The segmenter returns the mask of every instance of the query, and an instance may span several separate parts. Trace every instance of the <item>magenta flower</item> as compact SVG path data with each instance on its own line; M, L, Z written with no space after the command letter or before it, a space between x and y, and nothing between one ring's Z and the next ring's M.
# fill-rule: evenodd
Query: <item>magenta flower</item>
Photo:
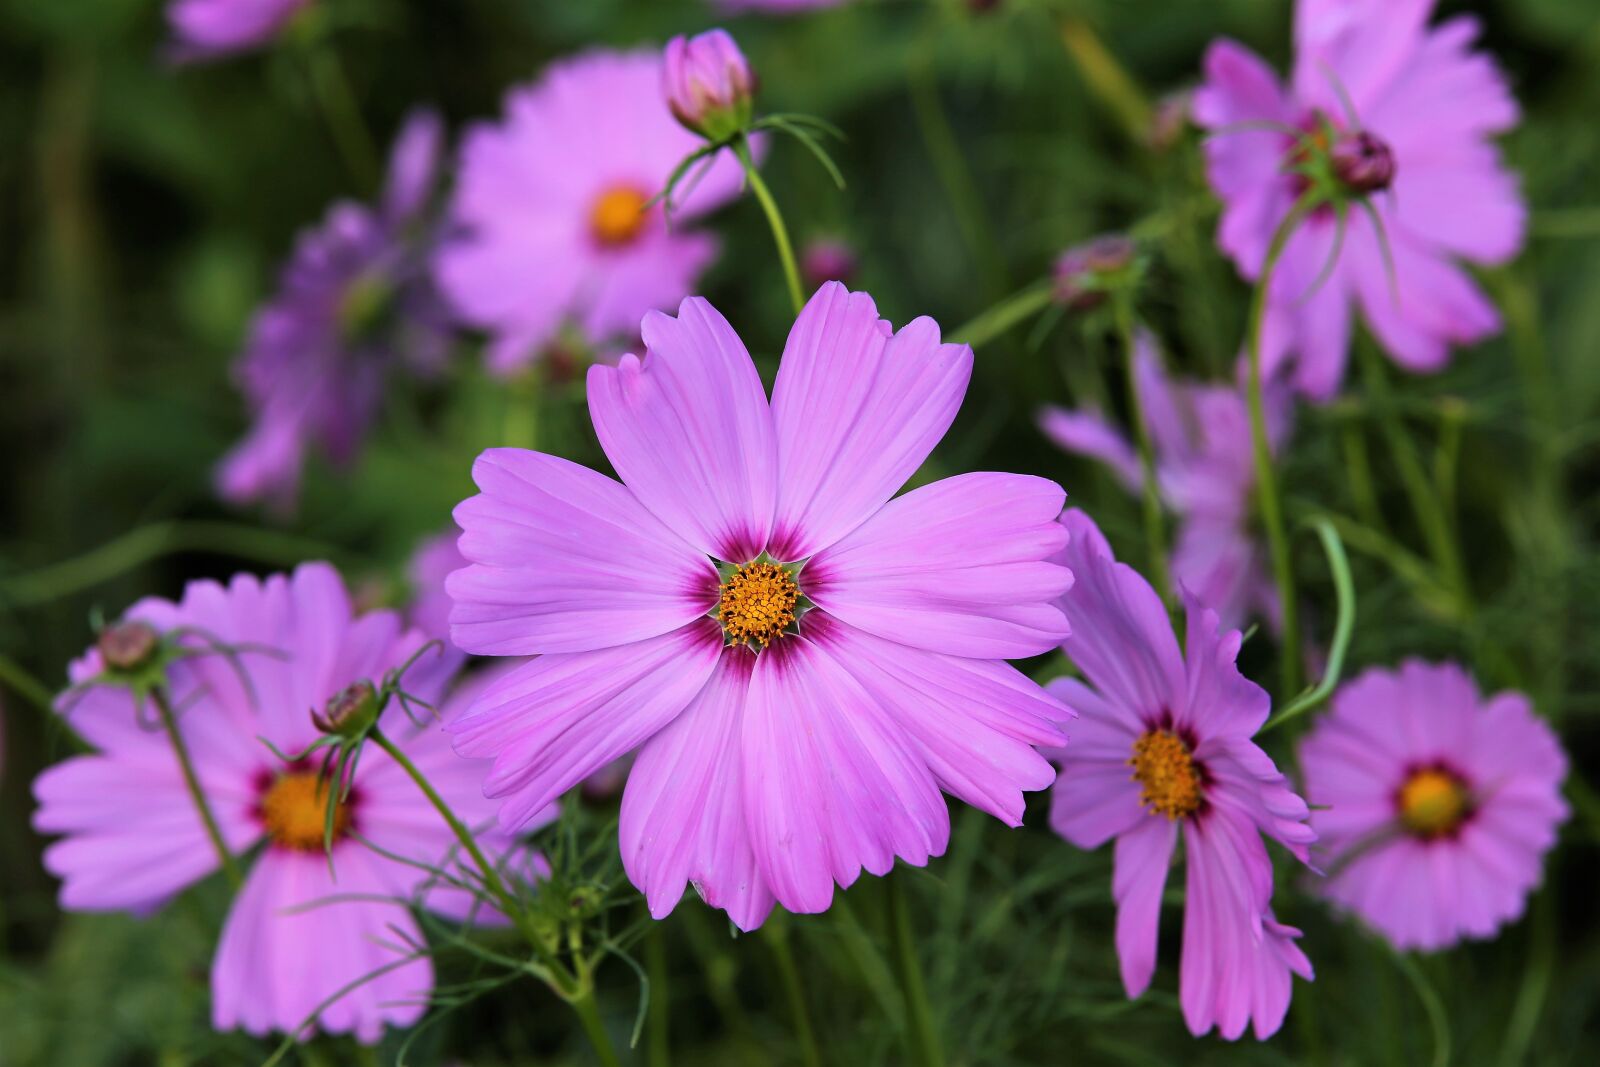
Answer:
M1040 478L990 473L950 477L890 499L948 430L966 389L973 360L969 346L940 343L938 326L922 317L894 333L867 295L830 282L809 301L790 333L770 402L742 341L703 298L684 300L676 318L654 312L642 322L647 355L589 369L589 404L598 438L623 484L553 456L513 449L487 450L473 468L480 492L455 510L468 567L450 577L455 643L473 654L538 657L492 689L450 727L462 755L495 757L485 792L502 800L501 823L507 830L616 758L639 748L622 801L620 834L623 865L658 919L671 911L688 884L745 930L760 925L776 900L792 912L820 912L864 870L882 876L898 857L915 866L944 851L950 827L941 788L1013 825L1021 821L1024 791L1048 786L1053 770L1032 746L1064 741L1056 723L1070 713L1001 659L1043 653L1067 631L1055 598L1071 584L1071 572L1048 558L1060 551L1062 489Z
M146 599L128 613L164 632L187 626L239 647L249 689L221 655L186 657L171 668L172 695L196 770L231 852L237 855L263 845L228 914L212 968L213 1022L218 1029L295 1032L321 1003L347 984L385 967L393 968L333 1002L316 1022L321 1029L375 1042L385 1025L407 1026L422 1016L433 979L428 958L405 961L398 937L421 942L420 929L404 902L427 890L429 874L377 850L433 865L451 856L455 838L410 778L375 746L363 754L350 797L336 818L331 864L323 849L325 795L310 764L283 765L259 739L263 737L286 753L301 750L318 736L310 715L352 682L381 680L383 673L404 663L426 640L388 611L354 617L343 582L327 564L305 564L288 577L236 576L227 587L208 581L191 582L181 602ZM65 837L45 850L45 866L62 881L61 905L71 910L149 912L217 869L218 861L164 732L142 726L126 690L101 686L62 701L74 727L99 751L54 765L35 780L37 830ZM480 795L484 767L454 756L442 730L413 728L395 703L382 723L463 819L474 825L492 822L492 805ZM443 689L441 673L420 662L406 677L406 690L431 700ZM94 650L71 666L74 683L100 672L100 653ZM464 912L459 895L440 888L437 909L453 916Z
M261 47L276 38L295 15L312 0L172 0L167 9L167 20L173 36L172 51L174 58L180 61L194 61L214 59Z
M1461 666L1410 661L1394 671L1373 668L1338 690L1331 710L1301 743L1300 756L1328 873L1321 890L1336 904L1371 924L1400 949L1437 950L1469 937L1484 938L1522 914L1527 897L1540 881L1542 861L1568 811L1559 791L1568 765L1556 735L1532 710L1525 695L1508 691L1485 700Z
M564 325L573 325L593 345L633 331L646 311L677 304L716 254L716 240L683 224L736 196L742 177L732 154L720 153L700 180L687 182L674 202L673 225L669 230L660 205L649 205L680 161L704 143L675 121L662 100L663 63L659 53L592 51L549 67L539 82L508 95L504 122L477 126L466 135L452 211L457 234L436 256L436 274L461 319L492 334L488 360L493 371L511 374L538 358Z
M1237 1039L1253 1019L1256 1036L1264 1040L1280 1027L1291 997L1291 973L1310 980L1312 966L1295 943L1300 931L1277 923L1271 909L1272 867L1261 835L1276 839L1303 861L1314 834L1306 822L1307 808L1266 754L1250 740L1269 715L1269 696L1236 670L1241 633L1220 630L1216 613L1187 598L1187 649L1180 652L1162 600L1136 571L1116 560L1093 520L1074 508L1061 518L1071 537L1064 556L1077 581L1060 601L1073 631L1061 646L1087 679L1060 678L1048 689L1079 714L1068 747L1057 755L1060 771L1052 796L1051 827L1080 848L1091 849L1116 837L1113 894L1117 903L1116 940L1126 992L1135 998L1147 988L1155 966L1160 903L1181 826L1188 868L1179 993L1185 1022L1197 1037L1216 1026L1224 1038Z
M1266 371L1291 360L1298 390L1317 400L1329 400L1340 387L1348 354L1353 304L1394 361L1412 371L1436 370L1448 361L1450 346L1478 341L1500 329L1497 312L1456 260L1495 265L1514 257L1523 240L1525 210L1515 182L1489 138L1514 126L1519 115L1504 78L1489 58L1471 49L1478 32L1477 20L1460 16L1427 28L1433 0L1406 0L1397 7L1377 0L1299 0L1296 16L1296 65L1287 88L1256 55L1228 39L1213 43L1205 58L1205 82L1194 97L1195 121L1213 132L1206 145L1209 179L1225 205L1217 242L1246 278L1257 279L1273 232L1301 191L1303 179L1292 171L1298 150L1288 134L1248 126L1268 122L1312 132L1324 121L1337 130L1339 143L1326 146L1355 190L1390 187L1370 198L1393 253L1393 283L1378 236L1364 211L1352 210L1342 249L1335 248L1336 220L1330 209L1306 219L1286 248L1273 282L1262 346ZM1334 254L1338 264L1320 285L1317 280Z
M719 28L688 38L680 35L669 41L664 54L663 88L671 113L689 130L715 141L722 141L745 129L751 120L756 79L747 61L730 34Z
M1253 526L1255 473L1247 402L1242 390L1231 386L1174 380L1166 375L1152 338L1141 332L1134 355L1140 402L1150 428L1157 480L1162 497L1179 519L1170 565L1174 579L1204 605L1218 613L1222 627L1237 629L1259 614L1275 628L1280 624L1278 595L1270 574L1268 552ZM1039 426L1060 448L1105 462L1131 493L1140 493L1143 481L1137 454L1124 432L1096 411L1072 411L1051 407L1040 412ZM1292 413L1288 395L1277 389L1267 392L1268 437L1276 448L1288 437Z
M218 491L229 501L244 502L267 498L281 510L294 505L306 449L317 445L333 463L350 463L377 414L387 373L398 364L422 376L436 372L447 356L450 339L443 307L426 271L422 216L434 188L445 129L436 113L419 112L411 116L394 145L384 197L376 209L349 202L335 203L321 227L302 234L282 275L278 294L256 314L235 373L255 420L251 431L223 460L217 472Z

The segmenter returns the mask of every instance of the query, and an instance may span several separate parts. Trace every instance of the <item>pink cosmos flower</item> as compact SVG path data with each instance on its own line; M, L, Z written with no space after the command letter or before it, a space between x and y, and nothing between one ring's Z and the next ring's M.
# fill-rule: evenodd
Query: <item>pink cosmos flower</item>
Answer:
M451 214L458 234L437 253L435 272L461 319L492 334L488 360L493 371L511 374L538 358L563 325L573 324L594 345L633 331L646 311L671 306L687 295L716 252L713 236L684 228L686 223L737 195L742 175L731 153L720 153L700 179L687 181L676 194L670 230L660 205L647 206L683 158L701 146L702 140L677 124L662 98L663 63L659 52L592 51L550 66L538 82L508 95L504 122L480 125L466 133Z
M445 587L448 576L466 563L457 546L459 531L453 526L428 538L417 547L408 564L407 574L411 587L411 602L408 618L412 624L429 636L450 643L449 620L452 603Z
M938 326L922 317L894 333L867 295L830 282L808 302L789 335L770 402L745 347L724 318L700 297L642 321L647 356L589 369L589 407L600 442L622 483L549 455L513 449L487 450L473 468L480 492L455 510L468 567L450 577L455 643L477 655L539 656L487 692L451 729L462 755L495 758L484 791L502 800L501 823L507 830L619 756L639 748L622 800L620 835L624 867L658 919L673 910L688 884L745 930L760 925L776 900L792 912L819 912L864 869L882 876L898 857L919 866L946 847L949 825L942 789L1017 826L1025 791L1048 786L1053 770L1032 746L1064 741L1056 723L1070 714L1002 659L1043 653L1067 631L1058 598L1072 574L1049 558L1062 548L1061 488L1043 479L989 472L948 478L890 499L950 427L971 376L971 348L940 342Z
M235 373L255 420L249 434L220 462L216 477L219 494L236 504L267 498L281 511L294 505L306 451L317 446L336 464L352 461L379 411L385 376L398 367L424 377L436 372L448 356L450 337L443 304L425 269L425 215L434 189L445 132L438 114L420 110L409 117L392 150L386 189L377 208L350 202L335 203L321 226L302 234L282 275L278 294L255 314Z
M1495 265L1513 257L1522 244L1526 208L1490 137L1514 126L1519 113L1502 75L1489 58L1472 50L1479 23L1468 16L1427 27L1434 0L1299 0L1296 13L1296 62L1291 83L1284 87L1261 59L1231 40L1216 41L1205 56L1205 82L1194 96L1195 121L1213 132L1206 145L1210 181L1225 203L1217 241L1247 279L1259 277L1271 236L1301 191L1301 176L1289 172L1296 149L1286 133L1240 127L1265 121L1310 131L1325 119L1353 140L1364 131L1368 156L1387 150L1393 186L1369 200L1381 219L1393 256L1393 285L1378 235L1364 211L1352 210L1342 249L1335 249L1336 222L1331 210L1315 215L1298 227L1273 278L1262 348L1266 370L1292 359L1294 383L1306 396L1327 401L1340 387L1348 354L1353 304L1394 361L1412 371L1435 370L1448 362L1450 346L1478 341L1501 327L1494 308L1456 261ZM1336 251L1338 264L1320 285L1317 280ZM1337 154L1351 146L1328 146Z
M1486 700L1461 666L1410 660L1395 671L1374 668L1339 688L1330 711L1300 745L1300 757L1329 874L1321 889L1336 904L1374 926L1399 949L1437 950L1469 937L1484 938L1521 915L1528 895L1540 881L1542 860L1568 810L1559 793L1568 765L1557 737L1520 693L1504 692Z
M371 746L361 758L352 793L336 819L331 867L323 848L325 800L313 765L283 765L258 738L263 737L285 752L299 751L317 737L310 715L351 682L380 680L424 645L424 634L403 629L398 615L381 611L355 617L339 575L327 564L305 564L288 577L237 576L226 586L203 580L189 585L181 602L145 599L128 613L163 631L193 627L226 644L273 650L241 652L249 689L221 654L184 658L170 669L173 701L200 780L231 852L237 856L262 845L225 922L212 969L213 1022L217 1028L293 1032L326 1000L347 984L386 967L393 968L331 1003L316 1022L321 1029L375 1043L385 1025L408 1026L421 1016L434 979L427 957L406 961L398 936L421 942L422 934L404 901L427 888L428 874L376 850L435 865L452 855L455 838L412 781L381 751ZM45 852L45 866L62 881L61 905L71 910L149 912L219 867L165 734L140 723L127 691L102 686L63 701L74 727L99 751L48 768L35 782L37 830L65 836ZM492 823L492 805L480 795L485 767L457 757L439 728L415 729L393 703L382 724L468 824ZM439 673L420 662L406 677L406 690L431 700L444 688ZM450 916L464 913L464 893L441 889L427 903ZM101 671L100 653L92 651L70 668L75 683Z
M1278 595L1270 574L1267 551L1253 528L1255 476L1247 401L1238 387L1172 379L1166 373L1152 337L1141 332L1133 355L1140 402L1150 429L1158 485L1163 499L1180 519L1170 562L1173 578L1218 615L1223 628L1238 628L1259 614L1276 629L1280 622ZM1125 433L1099 413L1050 407L1040 413L1039 424L1044 433L1065 450L1097 459L1107 464L1131 494L1142 492L1143 479L1137 453ZM1273 389L1266 396L1268 435L1275 449L1287 439L1293 408L1283 390Z
M167 20L173 35L172 52L178 61L191 61L214 59L261 47L275 38L298 12L312 0L174 0L167 8Z
M1224 1038L1237 1039L1252 1020L1257 1038L1265 1039L1280 1027L1291 997L1291 973L1310 980L1312 967L1295 942L1300 932L1276 922L1271 909L1272 867L1261 835L1276 839L1302 860L1315 835L1307 824L1307 806L1251 738L1267 718L1270 697L1236 670L1241 634L1220 629L1217 614L1186 597L1188 628L1185 653L1179 651L1165 607L1150 585L1132 568L1117 561L1092 519L1073 508L1061 520L1071 537L1064 556L1077 581L1060 601L1073 631L1062 647L1087 679L1059 678L1048 689L1081 716L1070 729L1071 743L1057 757L1060 769L1052 797L1051 827L1079 848L1096 848L1115 837L1116 940L1125 990L1135 998L1148 986L1154 971L1161 899L1181 827L1188 872L1179 993L1185 1022L1197 1037L1216 1026Z

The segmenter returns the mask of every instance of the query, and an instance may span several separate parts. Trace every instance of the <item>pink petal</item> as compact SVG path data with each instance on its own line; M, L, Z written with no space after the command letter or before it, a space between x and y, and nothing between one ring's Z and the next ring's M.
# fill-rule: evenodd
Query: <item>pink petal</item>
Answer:
M667 633L706 613L716 602L717 575L704 555L683 542L617 482L568 461L540 453L504 448L484 451L472 469L481 493L459 504L454 514L463 531L458 547L472 565L451 575L445 584L453 599L452 638L459 647L481 656L576 652L621 645Z
M1297 5L1295 22L1296 62L1293 83L1296 98L1344 120L1346 98L1352 103L1358 116L1364 116L1372 103L1382 98L1390 85L1413 60L1435 0L1304 0Z
M1156 963L1160 908L1172 854L1177 839L1178 823L1163 816L1149 815L1129 831L1117 838L1112 893L1117 904L1116 941L1122 979L1129 999L1139 997L1149 985Z
M676 319L657 312L646 316L641 326L648 353L643 363L630 354L615 367L592 365L588 378L590 411L599 440L623 481L649 510L699 551L733 562L744 562L759 554L766 543L775 500L773 429L761 380L741 341L723 317L702 298L690 298L683 301Z
M896 856L917 867L943 851L948 841L948 813L938 787L912 741L824 646L801 637L782 640L760 655L753 671L742 731L743 793L747 823L759 870L780 904L793 913L825 911L832 901L834 882L847 888L863 869L880 876L890 871Z
M915 319L895 335L866 293L852 293L837 282L826 282L807 303L789 335L773 391L772 408L778 444L779 497L769 552L783 560L800 560L839 540L880 508L923 462L951 424L968 385L973 359L969 346L940 343L938 326L929 318Z
M1242 634L1237 630L1222 631L1217 614L1186 594L1184 599L1187 622L1186 652L1187 696L1177 716L1178 723L1190 726L1200 738L1234 737L1247 738L1252 737L1269 716L1272 698L1261 687L1243 677L1237 666L1238 653L1242 645Z
M1042 432L1063 450L1094 459L1106 464L1129 492L1139 492L1143 482L1139 459L1132 445L1122 431L1098 413L1089 411L1068 411L1054 406L1040 410L1038 424Z
M671 722L698 695L723 652L720 628L706 618L666 635L611 649L538 657L489 687L463 716L447 724L458 753L469 757L494 757L494 766L484 785L485 795L504 799L499 822L508 832L522 826L562 793L618 757L633 750Z
M1066 532L1057 521L1066 494L1054 483L1035 477L993 473L974 473L941 480L896 498L846 536L811 559L800 575L801 588L818 606L855 627L919 648L977 658L1020 658L1048 651L1067 634L1065 618L1052 602L1070 587L1073 574L1065 567L1046 561L1066 544Z
M708 905L725 910L738 928L748 931L761 925L775 902L758 868L747 829L742 795L741 746L745 701L755 657L734 651L724 656L701 693L684 713L644 745L629 776L622 800L619 838L623 862L631 881L644 893L653 918L669 915L691 882Z
M806 617L805 636L830 650L914 743L942 789L1015 827L1021 824L1025 804L1023 793L1048 787L1055 777L1054 770L1034 746L1063 744L1066 739L1059 725L1073 713L1008 664L927 652L874 636L817 613Z

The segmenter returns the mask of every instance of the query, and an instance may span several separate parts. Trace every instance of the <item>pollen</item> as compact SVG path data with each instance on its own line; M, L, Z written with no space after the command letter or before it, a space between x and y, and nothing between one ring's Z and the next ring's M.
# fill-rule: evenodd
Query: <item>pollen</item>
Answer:
M1142 786L1140 801L1152 814L1162 814L1173 820L1191 815L1199 808L1202 797L1202 779L1188 746L1179 736L1169 730L1151 730L1142 734L1134 743L1132 756L1128 762L1133 768L1132 779Z
M590 214L590 226L593 237L600 245L613 248L629 244L638 237L648 218L646 211L648 197L636 187L629 185L618 185L606 189L595 201Z
M286 848L305 851L315 851L323 848L329 783L311 771L292 771L277 777L266 790L260 802L259 810L268 835L274 844ZM339 803L335 812L332 838L337 841L348 830L350 819L349 804Z
M718 618L729 641L735 644L753 642L763 648L795 622L800 590L792 574L780 566L765 562L755 562L743 566L721 585Z
M1411 773L1398 791L1397 802L1401 821L1408 830L1421 837L1434 837L1449 834L1460 826L1470 812L1471 803L1469 790L1460 778L1446 770L1435 768L1426 768Z

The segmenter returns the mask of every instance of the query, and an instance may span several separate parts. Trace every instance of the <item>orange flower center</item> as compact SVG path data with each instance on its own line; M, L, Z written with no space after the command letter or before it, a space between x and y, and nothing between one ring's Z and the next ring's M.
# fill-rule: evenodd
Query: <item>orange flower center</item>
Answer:
M718 620L730 642L734 644L753 642L764 648L796 620L795 609L801 592L792 574L781 566L765 562L753 562L742 567L720 586Z
M274 844L295 850L316 851L324 847L328 797L328 782L311 771L293 771L277 776L260 801L260 810L268 835ZM349 828L350 814L347 803L339 803L335 811L332 838L337 842Z
M1202 797L1202 780L1187 744L1173 732L1166 730L1152 730L1144 733L1134 743L1132 756L1128 762L1133 768L1132 778L1142 786L1140 801L1153 814L1162 814L1172 819L1189 816L1199 808Z
M1437 769L1422 769L1412 773L1400 788L1398 799L1401 823L1418 836L1431 837L1450 833L1460 825L1470 811L1470 794L1464 783L1448 771Z
M618 185L607 189L597 198L590 212L590 230L598 244L607 247L619 247L630 243L638 237L648 218L646 207L648 196L635 187L628 185Z

